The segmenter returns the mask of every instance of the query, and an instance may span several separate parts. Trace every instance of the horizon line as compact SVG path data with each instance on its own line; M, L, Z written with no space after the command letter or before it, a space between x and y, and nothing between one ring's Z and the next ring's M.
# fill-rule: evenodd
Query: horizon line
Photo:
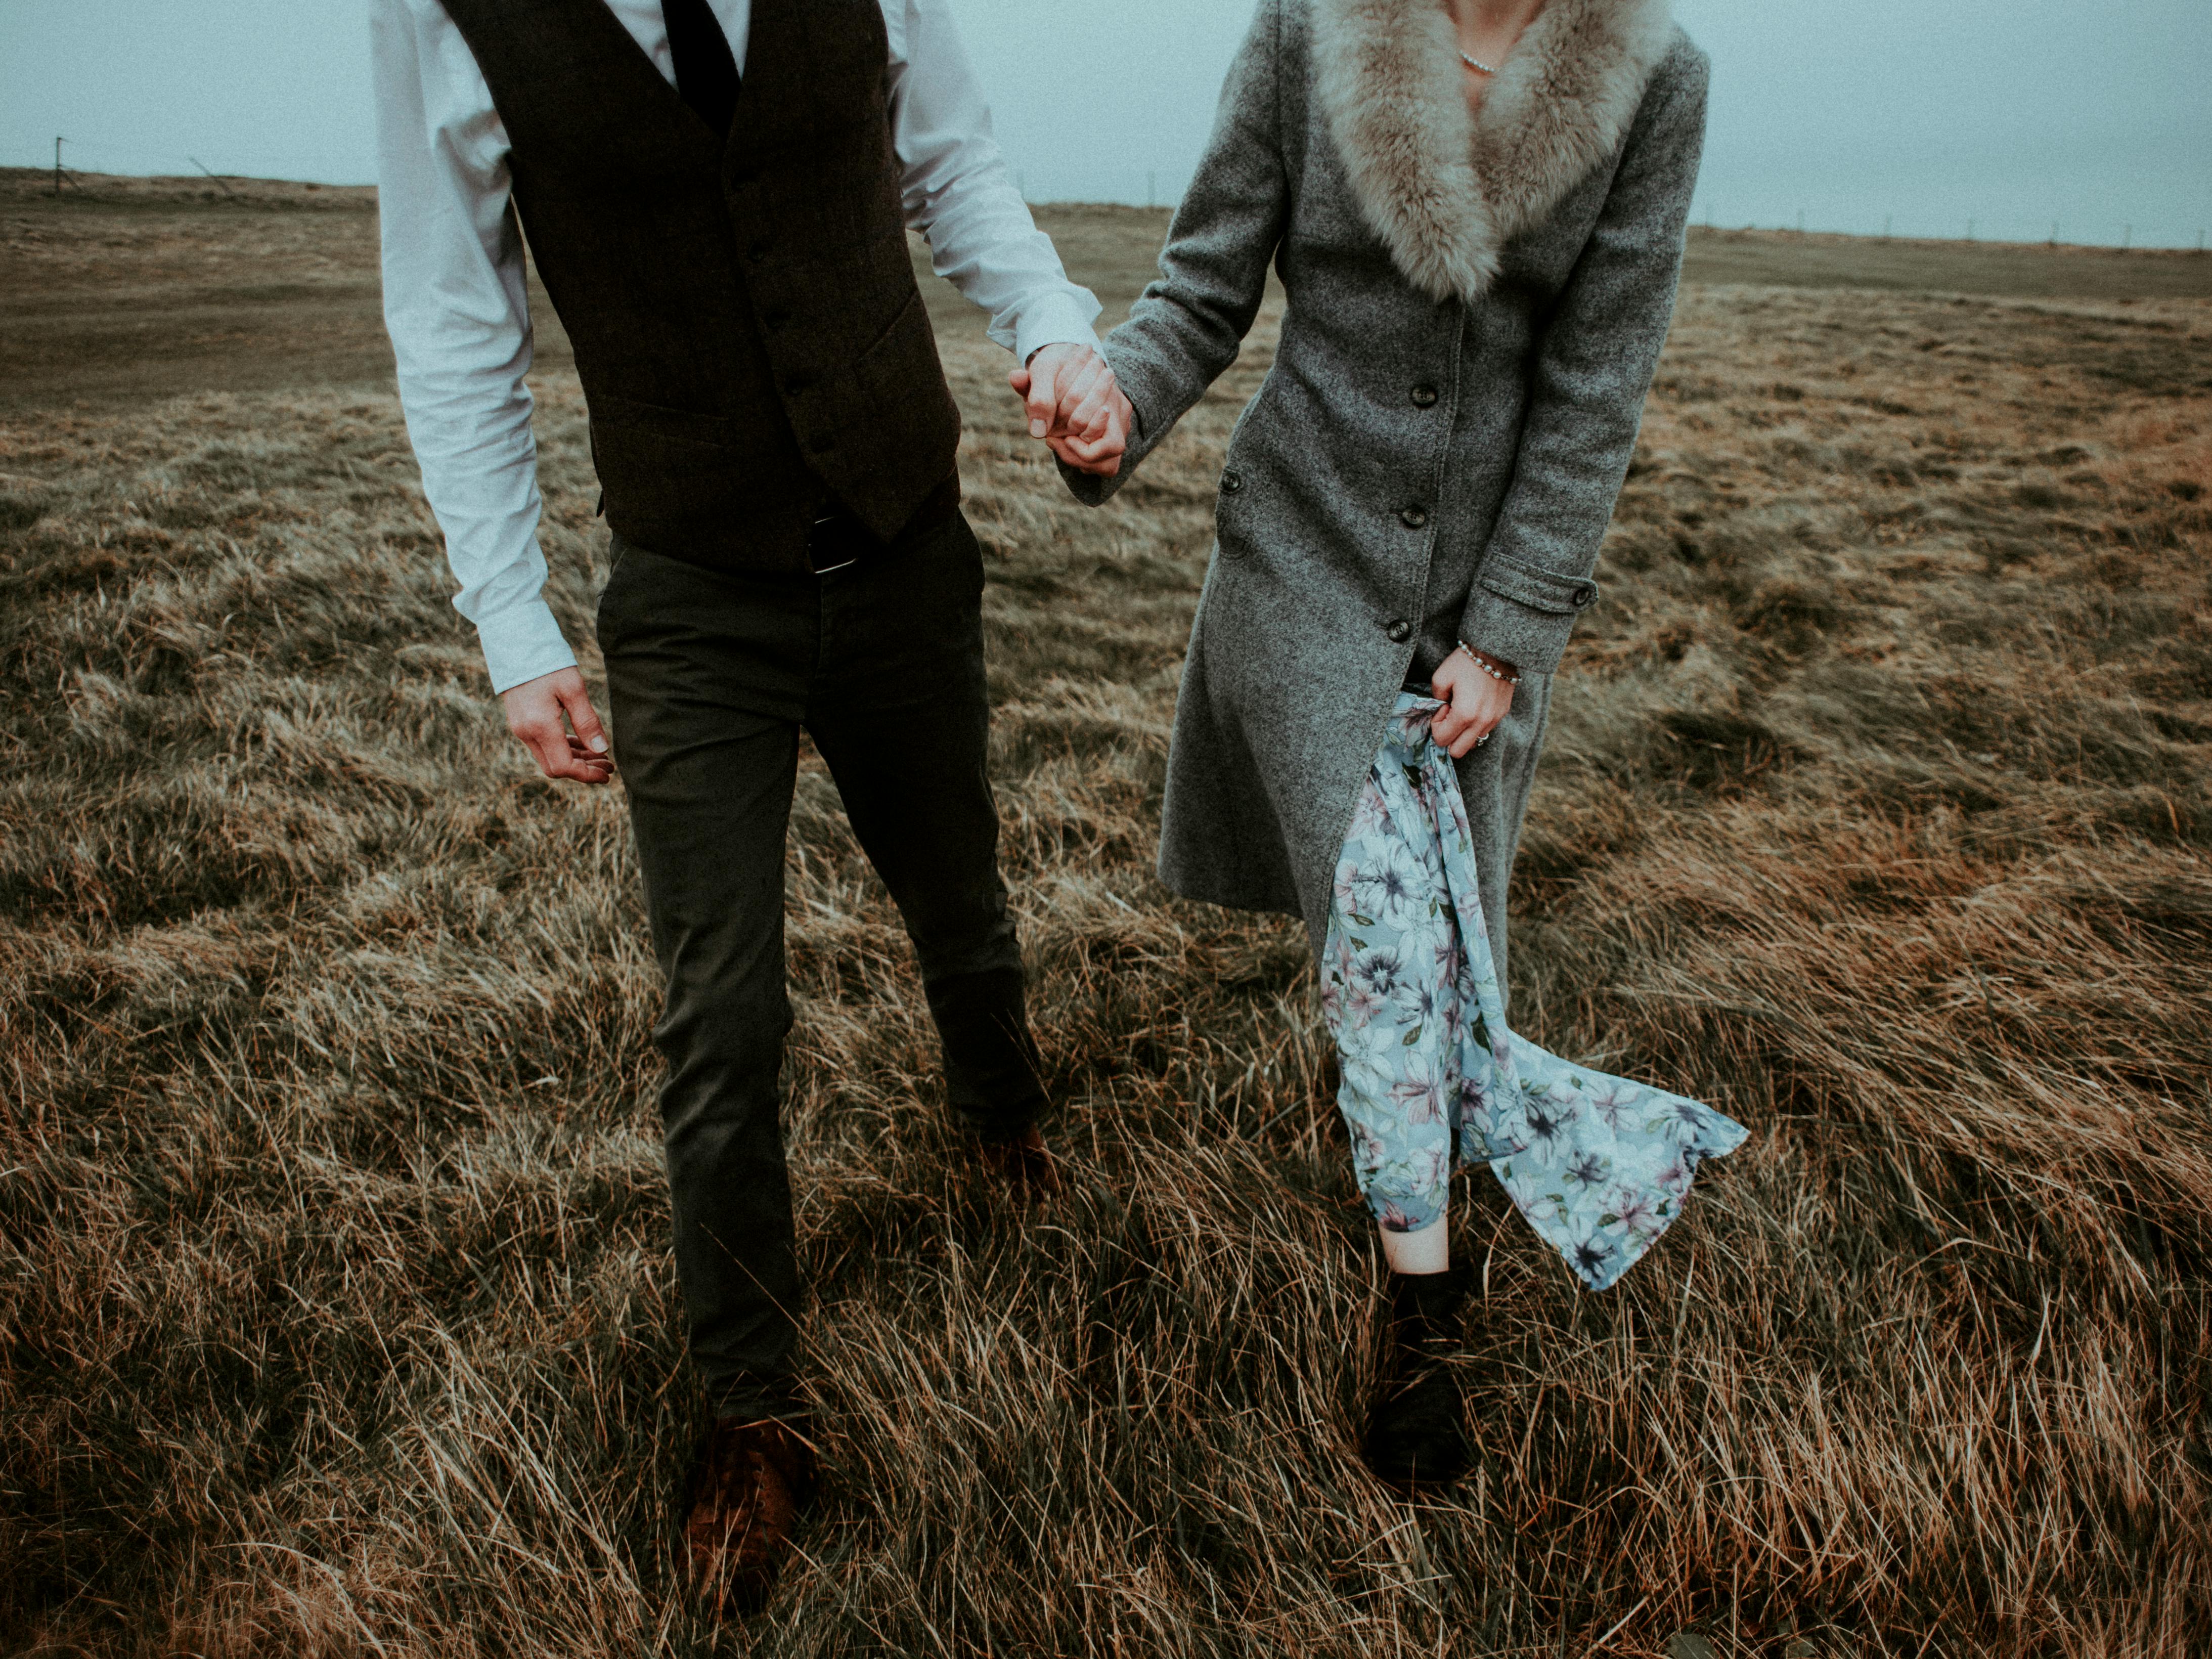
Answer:
M1796 238L1809 241L1821 239L2061 252L2069 250L2115 253L2201 255L2209 252L2202 229L2195 243L2135 241L2130 232L2119 242L2086 242L2063 240L1942 235L1885 230L1881 232L1829 229L1797 224L1722 224L1709 217L1692 220L1686 229L1714 236L1757 235ZM85 192L88 180L154 184L281 186L301 191L362 193L374 196L379 186L374 183L336 183L256 173L218 173L203 168L200 173L103 173L64 167L58 169L63 178ZM1135 213L1172 215L1178 204L1145 204L1107 199L1030 198L1024 194L1024 204L1033 209L1109 209ZM49 166L0 164L0 178L52 179L56 170Z

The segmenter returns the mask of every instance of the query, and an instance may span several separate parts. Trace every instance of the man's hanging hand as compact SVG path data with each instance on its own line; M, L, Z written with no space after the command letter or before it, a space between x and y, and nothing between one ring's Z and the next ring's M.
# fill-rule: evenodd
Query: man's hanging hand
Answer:
M606 784L614 769L607 737L590 700L581 672L574 665L518 684L501 693L510 731L530 751L548 779L570 779L587 784Z

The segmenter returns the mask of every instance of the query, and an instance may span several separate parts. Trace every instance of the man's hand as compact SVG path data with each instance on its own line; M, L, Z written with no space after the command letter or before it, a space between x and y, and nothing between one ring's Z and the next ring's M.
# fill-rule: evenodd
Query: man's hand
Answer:
M1008 382L1025 403L1030 434L1045 441L1057 457L1076 470L1109 477L1117 472L1134 419L1133 410L1101 354L1090 346L1057 343L1037 349L1026 365L1011 371Z
M591 702L580 672L573 666L517 684L501 694L511 732L528 748L547 779L571 779L588 784L605 784L614 770L607 738Z
M1463 757L1492 733L1512 707L1514 686L1487 673L1473 660L1463 647L1458 647L1440 665L1431 681L1432 693L1449 705L1431 715L1431 736L1455 758ZM1491 659L1494 665L1510 678L1518 673L1513 665Z

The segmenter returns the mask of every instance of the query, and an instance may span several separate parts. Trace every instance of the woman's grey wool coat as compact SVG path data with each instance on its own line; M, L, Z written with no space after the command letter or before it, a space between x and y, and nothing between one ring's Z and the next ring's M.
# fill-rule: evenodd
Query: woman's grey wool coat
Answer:
M1551 0L1468 112L1456 41L1441 0L1263 0L1227 81L1207 149L1173 222L1155 280L1104 349L1139 422L1119 473L1110 480L1063 471L1080 499L1105 501L1237 356L1273 264L1288 296L1278 352L1263 386L1237 421L1218 485L1216 540L1184 672L1169 763L1159 872L1175 891L1226 905L1302 915L1319 951L1342 840L1401 684L1425 677L1462 639L1520 667L1511 714L1460 767L1495 959L1506 964L1505 888L1548 713L1552 678L1576 619L1599 591L1591 578L1672 312L1705 123L1707 59L1671 21L1665 0Z

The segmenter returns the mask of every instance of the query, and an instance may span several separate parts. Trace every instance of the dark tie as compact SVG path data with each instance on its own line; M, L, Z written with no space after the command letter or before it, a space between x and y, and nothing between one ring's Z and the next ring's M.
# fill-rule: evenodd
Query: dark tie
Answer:
M665 22L679 94L718 136L726 137L730 131L739 90L739 76L726 35L706 0L663 0Z

